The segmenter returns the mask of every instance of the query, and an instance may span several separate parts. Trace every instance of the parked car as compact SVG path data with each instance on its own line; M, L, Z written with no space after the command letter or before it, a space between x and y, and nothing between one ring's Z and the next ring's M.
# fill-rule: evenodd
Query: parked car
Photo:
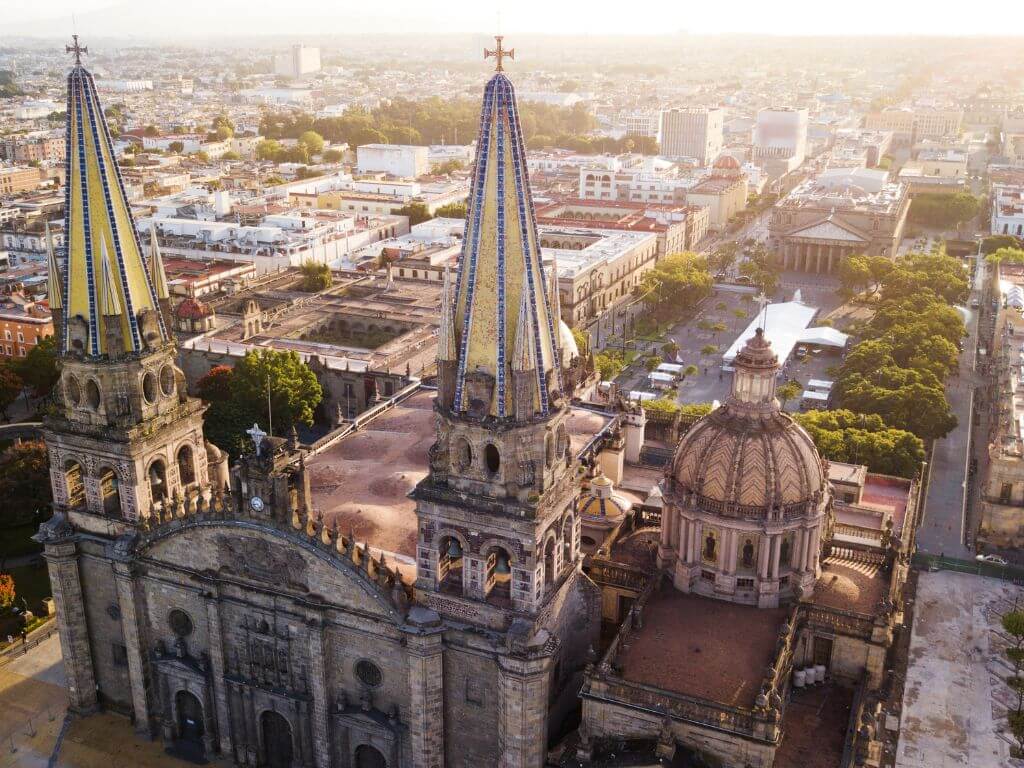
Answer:
M1005 566L1009 563L1002 557L994 554L984 555L979 554L975 557L977 561L1001 566Z

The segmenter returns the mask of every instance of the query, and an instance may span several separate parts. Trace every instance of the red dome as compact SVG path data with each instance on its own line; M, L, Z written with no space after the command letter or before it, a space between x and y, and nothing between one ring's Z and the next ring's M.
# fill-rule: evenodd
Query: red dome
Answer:
M192 298L186 298L176 308L175 313L178 318L194 320L201 319L210 315L211 311L207 305Z
M727 170L740 170L741 166L738 160L733 156L726 154L721 154L715 161L713 165L714 169Z

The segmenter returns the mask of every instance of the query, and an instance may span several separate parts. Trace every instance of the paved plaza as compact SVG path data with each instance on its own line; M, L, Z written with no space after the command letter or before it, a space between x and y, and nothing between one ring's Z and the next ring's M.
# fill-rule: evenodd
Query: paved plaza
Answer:
M1007 582L945 571L920 574L905 686L900 738L896 760L896 768L1024 768L1024 761L1011 759L1004 715L1012 694L1003 680L1010 672L1003 653L1006 643L1000 628L1000 617L1024 597L1023 589Z

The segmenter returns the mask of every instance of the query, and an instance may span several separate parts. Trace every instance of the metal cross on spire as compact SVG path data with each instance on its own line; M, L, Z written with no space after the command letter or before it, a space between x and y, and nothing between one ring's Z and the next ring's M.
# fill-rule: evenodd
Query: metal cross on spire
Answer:
M762 291L755 299L756 303L760 306L760 313L762 316L761 326L763 330L766 330L767 316L767 308L771 301Z
M80 46L79 41L79 37L77 34L73 34L73 45L66 45L66 52L70 53L74 53L76 66L81 65L81 54L88 53L88 46Z
M496 65L495 72L503 72L503 58L507 57L514 60L515 56L515 48L505 50L502 45L503 35L495 35L496 45L496 49L492 50L484 48L484 60L493 56L496 60Z
M257 456L261 456L261 445L263 440L267 435L267 433L260 429L257 423L253 423L253 427L245 431L251 438L254 444L255 452Z

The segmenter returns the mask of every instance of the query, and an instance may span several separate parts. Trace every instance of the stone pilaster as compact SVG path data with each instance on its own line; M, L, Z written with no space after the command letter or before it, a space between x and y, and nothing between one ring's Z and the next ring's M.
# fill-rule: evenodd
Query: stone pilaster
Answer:
M311 666L310 673L310 686L312 695L311 720L312 747L314 762L317 768L329 768L331 761L331 746L328 722L328 709L326 672L324 662L324 647L322 622L318 619L313 619L308 624Z
M130 564L126 562L115 562L113 566L124 639L126 648L130 687L135 718L135 732L147 738L152 738L152 726L149 707L144 663L146 652L141 641L138 614L136 607L138 601L134 587L134 575Z
M436 612L415 606L410 611L403 629L407 634L407 642L410 694L408 724L413 768L445 768L444 741L445 726L444 719L444 706L443 627Z
M214 593L206 594L206 604L209 635L209 655L211 669L214 705L218 727L220 753L225 756L233 754L232 733L232 724L225 686L225 667L222 628L219 607L218 596Z
M80 577L76 543L70 539L46 544L45 552L56 610L63 659L68 688L69 708L77 714L89 714L97 710L96 683Z
M549 693L551 656L547 655L525 657L521 656L502 655L498 657L500 698L499 708L499 747L502 754L500 768L542 768L546 759L547 745L547 708Z

